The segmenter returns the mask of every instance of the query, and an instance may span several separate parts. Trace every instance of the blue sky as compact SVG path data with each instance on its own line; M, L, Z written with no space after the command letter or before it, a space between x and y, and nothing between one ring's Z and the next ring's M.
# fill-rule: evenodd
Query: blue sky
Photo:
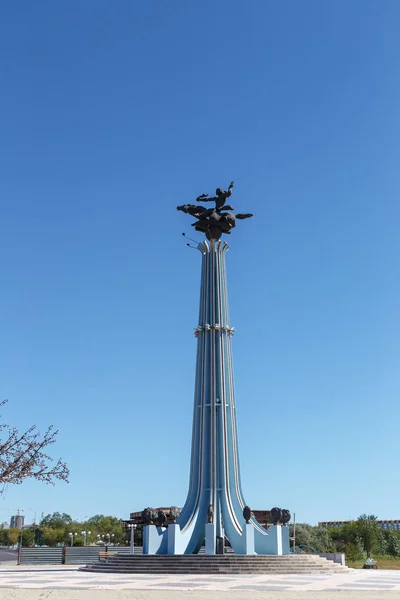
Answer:
M71 470L71 484L52 487L34 482L8 488L0 504L0 520L7 519L15 507L42 512L64 511L79 519L99 512L124 517L148 505L183 504L187 493L196 344L192 329L197 323L200 256L186 247L180 232L193 233L189 218L174 208L235 179L233 207L256 215L233 232L227 257L232 325L238 330L233 342L241 465L245 497L251 508L289 507L301 521L351 518L368 511L382 518L399 518L399 279L400 43L400 4L394 0L321 2L316 0L242 1L72 1L60 3L22 0L0 6L1 95L0 176L1 227L0 362L0 397L11 400L3 410L3 420L22 428L35 423L42 429L52 422L61 430L52 454L64 456Z

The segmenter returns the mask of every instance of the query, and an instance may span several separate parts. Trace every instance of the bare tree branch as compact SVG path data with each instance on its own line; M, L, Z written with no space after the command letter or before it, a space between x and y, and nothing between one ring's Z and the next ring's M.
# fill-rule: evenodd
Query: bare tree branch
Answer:
M48 483L54 484L56 479L68 482L69 470L65 462L60 458L55 464L52 458L44 452L45 448L55 443L58 432L51 424L42 437L34 425L21 434L15 427L11 428L5 424L0 424L0 483L7 483L20 484L25 478L31 478ZM4 406L6 399L0 405Z

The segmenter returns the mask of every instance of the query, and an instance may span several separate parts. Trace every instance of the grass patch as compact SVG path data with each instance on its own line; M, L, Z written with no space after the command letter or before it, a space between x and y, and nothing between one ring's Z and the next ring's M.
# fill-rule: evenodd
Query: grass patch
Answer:
M375 561L378 569L395 570L400 570L400 557L384 556L372 556ZM362 569L365 562L365 560L359 560L355 561L346 561L346 566L357 569Z

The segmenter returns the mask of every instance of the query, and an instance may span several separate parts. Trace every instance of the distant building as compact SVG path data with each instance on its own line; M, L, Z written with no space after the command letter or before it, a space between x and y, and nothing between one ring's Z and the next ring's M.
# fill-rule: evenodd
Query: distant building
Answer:
M5 521L6 522L1 523L0 525L0 529L4 530L5 529L9 529L9 523Z
M19 515L11 516L10 524L10 528L15 528L22 529L24 526L24 515L23 515L17 514Z
M261 525L265 527L272 524L272 522L270 516L270 510L260 510L254 509L256 510L252 510L252 512L255 518Z
M378 520L377 523L381 528L387 529L391 528L400 531L400 520ZM329 527L336 528L350 523L352 521L330 521L328 522L320 522L317 524Z

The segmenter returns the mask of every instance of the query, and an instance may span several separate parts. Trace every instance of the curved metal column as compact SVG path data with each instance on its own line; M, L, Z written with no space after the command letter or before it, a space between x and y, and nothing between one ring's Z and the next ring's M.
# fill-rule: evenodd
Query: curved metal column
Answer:
M245 542L242 533L245 522L242 512L245 505L241 487L237 441L231 339L234 332L229 323L229 316L225 261L225 254L229 247L224 241L206 240L197 246L202 254L202 267L199 320L195 333L197 340L197 357L193 420L190 480L187 499L178 521L182 534L185 538L185 553L196 553L204 541L208 509L211 504L218 536L223 537L225 533L236 553L245 553ZM268 549L268 533L253 519L255 530L255 547L257 553L275 553Z

